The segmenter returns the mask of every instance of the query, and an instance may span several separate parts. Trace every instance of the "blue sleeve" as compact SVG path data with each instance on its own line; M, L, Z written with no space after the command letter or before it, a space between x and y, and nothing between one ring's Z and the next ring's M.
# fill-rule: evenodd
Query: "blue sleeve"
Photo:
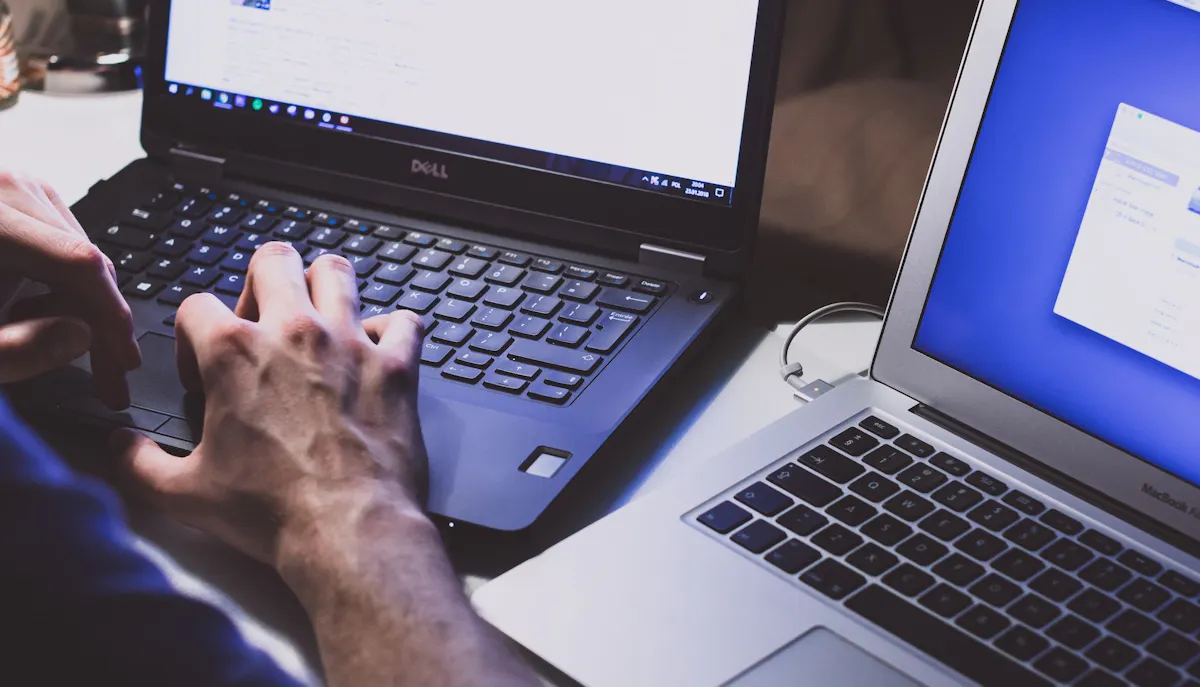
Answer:
M0 637L4 637L0 682L10 684L243 687L298 687L266 655L248 646L230 620L215 608L177 593L159 569L134 549L113 494L100 483L77 476L15 417L6 402L0 397Z

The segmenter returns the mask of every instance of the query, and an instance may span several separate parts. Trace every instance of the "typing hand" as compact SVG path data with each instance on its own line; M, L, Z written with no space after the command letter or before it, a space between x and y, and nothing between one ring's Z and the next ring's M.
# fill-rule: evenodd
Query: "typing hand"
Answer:
M138 367L141 361L129 308L119 292L113 263L91 243L76 219L56 192L44 183L0 171L0 309L10 302L26 280L45 283L52 293L14 305L11 323L0 327L0 383L8 383L33 377L64 365L90 350L97 396L112 408L121 409L130 403L125 373Z
M178 360L184 385L207 396L203 437L190 457L172 457L142 435L124 430L113 435L113 448L121 455L134 484L150 500L182 520L207 531L263 562L274 563L281 530L299 521L306 527L329 513L340 523L350 513L364 512L381 503L398 504L420 520L427 482L427 463L416 407L422 333L419 318L401 311L362 323L354 271L343 257L320 257L305 275L301 257L287 244L273 243L258 249L252 260L245 290L235 314L212 295L200 294L187 299L177 313Z

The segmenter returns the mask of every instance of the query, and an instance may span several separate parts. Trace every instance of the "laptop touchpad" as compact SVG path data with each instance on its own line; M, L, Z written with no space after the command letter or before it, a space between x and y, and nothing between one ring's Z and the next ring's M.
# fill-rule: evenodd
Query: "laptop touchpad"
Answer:
M185 403L185 392L179 380L176 361L174 338L153 333L147 333L139 339L142 356L142 366L137 370L130 373L128 377L133 404L142 408L183 418L187 417Z
M783 648L729 683L726 687L774 687L801 683L829 687L917 687L917 683L834 633L824 628L816 628Z

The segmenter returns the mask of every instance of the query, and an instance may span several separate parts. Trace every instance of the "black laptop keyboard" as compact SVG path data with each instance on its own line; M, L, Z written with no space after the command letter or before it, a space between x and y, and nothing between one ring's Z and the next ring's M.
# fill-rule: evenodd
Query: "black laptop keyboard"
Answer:
M364 318L406 308L421 315L427 331L421 362L450 380L555 405L564 405L580 393L675 288L668 282L460 240L396 226L385 225L216 190L176 184L125 214L120 222L93 237L119 268L123 293L130 299L154 299L175 309L191 294L210 291L232 308L241 294L252 253L267 241L292 242L308 264L326 252L348 257L358 273ZM174 325L174 313L164 323Z
M1077 684L1092 687L1128 684L1150 687L1200 683L1200 605L1200 582L1136 550L984 472L873 415L841 428L827 441L741 485L689 515L687 519L759 563L812 588L975 681L989 685Z

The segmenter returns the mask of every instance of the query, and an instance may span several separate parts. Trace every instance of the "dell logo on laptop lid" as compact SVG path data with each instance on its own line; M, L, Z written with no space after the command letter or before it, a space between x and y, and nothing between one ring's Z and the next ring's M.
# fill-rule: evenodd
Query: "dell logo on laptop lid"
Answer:
M446 165L437 163L424 161L417 159L413 159L412 164L412 172L415 174L420 174L444 180L449 180L449 176Z

